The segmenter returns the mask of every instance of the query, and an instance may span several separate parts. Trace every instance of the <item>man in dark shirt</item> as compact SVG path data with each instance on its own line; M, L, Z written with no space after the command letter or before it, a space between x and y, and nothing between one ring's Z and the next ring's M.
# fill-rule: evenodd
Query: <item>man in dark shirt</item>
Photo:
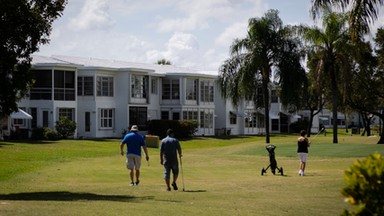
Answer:
M172 171L173 175L173 179L172 186L174 190L178 190L177 184L176 183L179 171L177 154L178 152L180 158L182 157L182 153L181 148L179 141L175 138L174 137L174 133L172 129L168 129L167 132L167 137L165 138L161 141L160 150L160 163L165 166L164 167L164 177L167 187L167 191L171 191L170 184L170 172Z

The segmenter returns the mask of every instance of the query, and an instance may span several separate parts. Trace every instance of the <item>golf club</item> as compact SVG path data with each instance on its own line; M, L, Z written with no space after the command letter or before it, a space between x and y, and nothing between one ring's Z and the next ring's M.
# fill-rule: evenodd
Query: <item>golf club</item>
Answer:
M180 166L181 170L182 180L183 189L181 190L185 191L184 179L183 170L182 162L182 158L180 156Z
M316 140L316 137L326 128L322 128L311 140L312 142L315 138Z

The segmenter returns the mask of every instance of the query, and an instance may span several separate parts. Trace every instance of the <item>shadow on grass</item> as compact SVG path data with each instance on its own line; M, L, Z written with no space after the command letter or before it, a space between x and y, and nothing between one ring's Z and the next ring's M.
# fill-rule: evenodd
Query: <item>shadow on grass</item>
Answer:
M106 201L127 202L136 202L144 200L151 200L155 198L152 196L137 197L124 195L102 195L90 193L76 193L64 191L54 191L52 192L36 192L20 193L4 194L0 194L0 200L8 200L31 201L77 201L81 200L96 201Z
M206 190L184 190L183 192L195 193L208 192Z

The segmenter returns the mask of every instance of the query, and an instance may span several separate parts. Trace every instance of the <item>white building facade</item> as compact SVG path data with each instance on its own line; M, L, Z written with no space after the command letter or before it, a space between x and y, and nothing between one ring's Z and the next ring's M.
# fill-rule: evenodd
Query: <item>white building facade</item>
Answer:
M123 131L134 125L138 125L140 130L145 133L148 121L157 119L180 120L194 120L198 122L198 130L195 135L202 136L225 135L249 135L264 134L264 110L256 110L252 101L244 101L239 107L234 107L229 101L222 98L216 83L218 73L177 67L171 65L143 64L111 60L62 56L34 56L32 64L36 75L36 81L28 97L19 102L20 108L32 115L32 120L13 120L12 124L30 133L33 128L48 127L53 129L60 116L65 116L76 122L77 130L74 137L94 138L121 137ZM304 116L285 112L282 107L276 92L272 89L270 93L271 97L270 116L270 133L280 133L289 132L289 125Z

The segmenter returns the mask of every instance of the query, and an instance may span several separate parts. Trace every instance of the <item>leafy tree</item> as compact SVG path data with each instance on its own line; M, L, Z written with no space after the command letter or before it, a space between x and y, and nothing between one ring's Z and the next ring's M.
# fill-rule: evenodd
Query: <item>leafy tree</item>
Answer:
M55 125L56 130L60 136L60 137L65 139L69 137L73 136L76 130L76 123L68 118L64 116L62 116L58 119L60 120L56 122L56 127Z
M172 63L170 61L163 58L163 59L157 61L157 64L162 65L171 65Z
M349 10L349 15L348 20L349 22L352 39L360 40L364 34L369 32L369 24L374 23L372 22L378 18L379 6L384 5L384 0L363 0L365 1L359 0L312 0L312 6L311 11L314 18L321 13L324 7L328 7L329 8L333 6L339 8L343 10Z
M269 10L262 18L250 18L248 25L248 33L246 37L242 39L235 39L230 48L231 56L223 64L219 69L219 78L217 82L222 94L223 98L230 99L233 105L237 106L245 99L252 98L257 109L260 105L264 108L266 143L270 143L269 122L269 89L273 68L277 76L282 87L282 94L284 94L284 102L291 101L287 98L294 96L285 90L291 87L292 92L295 92L296 87L301 85L300 81L301 79L297 77L295 84L292 84L292 76L299 75L303 75L305 71L301 68L300 61L300 55L298 47L298 41L293 38L289 27L284 27L277 10ZM259 100L260 100L259 88L262 92L262 105Z
M0 0L0 27L1 31L0 36L0 84L1 88L0 95L0 116L8 115L12 112L17 110L17 102L26 95L30 87L33 83L33 75L30 70L31 62L31 54L39 50L39 45L48 43L53 21L61 15L68 0Z
M331 100L332 108L333 128L333 143L338 143L337 132L337 119L339 91L338 79L343 74L350 69L348 49L349 39L348 28L346 24L347 18L346 14L333 13L328 10L324 12L323 20L322 24L324 28L302 26L300 31L303 36L303 39L307 41L312 49L320 56L321 60L321 69L326 79L329 80L329 84L331 92L326 93Z
M355 211L351 211L345 210L342 215L384 215L384 158L380 154L376 152L361 161L356 161L353 166L345 171L345 176L346 186L342 189L341 193L346 197L347 202L354 206Z

